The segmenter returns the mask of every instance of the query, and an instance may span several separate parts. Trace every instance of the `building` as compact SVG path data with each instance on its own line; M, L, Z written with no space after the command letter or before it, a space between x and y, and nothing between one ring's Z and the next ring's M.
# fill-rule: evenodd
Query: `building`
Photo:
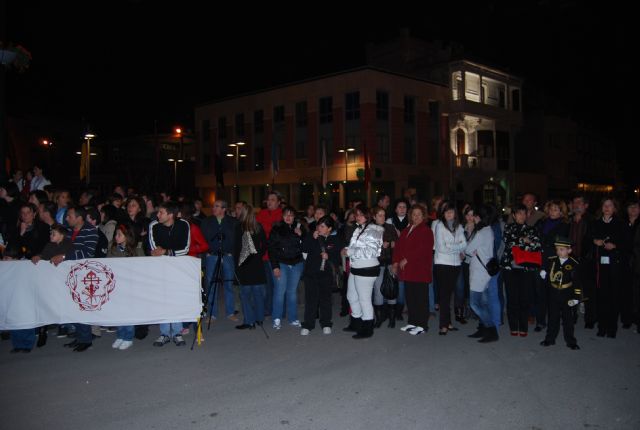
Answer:
M288 202L299 208L311 203L323 203L343 208L350 199L357 198L373 201L376 193L386 193L396 198L413 192L422 200L439 194L454 195L460 200L502 203L511 197L511 182L513 178L513 137L521 121L520 80L496 70L469 61L456 61L433 68L435 74L451 77L443 82L368 66L200 105L195 110L198 150L196 184L209 205L216 194L232 201L240 199L259 205L271 187L280 191ZM369 159L371 184L369 192L364 187L365 154ZM327 188L322 187L322 168L323 150L327 161ZM216 180L215 166L225 170ZM217 186L223 178L225 187ZM241 146L229 146L241 141Z

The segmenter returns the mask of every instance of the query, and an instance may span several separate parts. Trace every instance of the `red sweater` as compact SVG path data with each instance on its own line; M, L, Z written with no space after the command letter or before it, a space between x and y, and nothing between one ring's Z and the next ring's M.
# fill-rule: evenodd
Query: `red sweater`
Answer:
M267 241L268 241L273 224L282 220L283 219L282 212L282 208L278 208L274 210L263 209L257 214L256 219L261 225L264 230ZM266 251L263 257L263 261L269 261L268 253Z
M198 254L204 253L209 250L209 246L200 229L196 224L190 223L190 243L188 255L191 256L197 257Z
M413 228L410 235L411 225L406 228L402 231L393 251L393 263L397 263L406 258L407 262L404 270L399 270L398 275L401 281L428 283L432 281L432 268L433 256L434 236L432 231L424 222L418 226Z

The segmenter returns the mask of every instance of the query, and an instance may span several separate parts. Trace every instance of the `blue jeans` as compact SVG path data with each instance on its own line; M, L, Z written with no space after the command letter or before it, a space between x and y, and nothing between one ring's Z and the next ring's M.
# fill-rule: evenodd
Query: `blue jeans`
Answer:
M280 278L274 277L275 282L274 286L272 319L283 319L283 308L286 294L286 305L288 320L291 322L298 320L297 309L297 289L305 263L301 262L294 265L280 264Z
M266 278L265 290L264 301L264 307L269 313L273 308L273 298L275 279L269 259L268 261L263 261Z
M398 281L398 296L396 299L396 304L404 306L405 302L405 285L404 281Z
M12 344L14 349L26 349L30 350L33 348L35 341L35 329L31 328L32 329L11 330L10 332Z
M235 302L233 290L233 281L235 276L234 265L234 261L232 255L223 255L220 276L224 288L225 314L227 316L233 315L235 310ZM206 257L206 290L209 294L209 289L218 258L218 255ZM217 317L218 312L217 299L219 291L215 291L216 287L214 284L211 288L210 296L207 299L207 305L210 310L213 317ZM216 286L219 289L220 285Z
M91 330L91 325L81 324L77 323L73 325L75 325L76 333L76 339L78 343L92 343L93 336Z
M252 325L257 321L262 322L264 318L265 285L263 284L258 285L241 285L240 294L244 318L244 324Z
M500 304L498 294L498 276L494 276L489 280L488 285L483 292L470 291L470 304L472 309L478 316L485 327L494 327L498 328L500 325Z
M117 328L117 339L121 339L127 341L131 341L133 340L134 332L134 326L121 326Z
M173 336L180 335L183 327L182 322L176 322L174 323L165 323L159 324L160 334L166 336L171 337L173 334Z

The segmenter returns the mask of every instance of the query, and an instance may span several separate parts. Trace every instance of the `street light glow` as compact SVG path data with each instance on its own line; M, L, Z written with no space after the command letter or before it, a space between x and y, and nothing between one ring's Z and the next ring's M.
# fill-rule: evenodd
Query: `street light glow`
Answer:
M236 142L235 146L236 145L241 146L245 145L245 142L239 141L241 142Z
M232 157L235 155L231 153L227 153L226 156L228 157Z
M180 128L176 128L175 131L177 134L181 134L182 133L182 129Z
M92 139L96 137L95 134L90 133L86 133L88 134L85 134L84 138L88 140L88 139Z

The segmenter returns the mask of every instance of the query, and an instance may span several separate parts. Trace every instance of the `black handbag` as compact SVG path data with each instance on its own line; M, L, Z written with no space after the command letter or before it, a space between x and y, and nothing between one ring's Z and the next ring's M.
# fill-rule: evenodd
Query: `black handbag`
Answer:
M500 271L500 267L498 261L495 257L493 257L488 261L486 265L485 265L477 254L476 255L476 256L481 264L486 270L489 275L493 277L493 276L497 275Z
M394 300L398 297L399 291L398 281L396 277L391 274L388 268L385 268L382 283L380 289L382 294L385 299L390 300Z

